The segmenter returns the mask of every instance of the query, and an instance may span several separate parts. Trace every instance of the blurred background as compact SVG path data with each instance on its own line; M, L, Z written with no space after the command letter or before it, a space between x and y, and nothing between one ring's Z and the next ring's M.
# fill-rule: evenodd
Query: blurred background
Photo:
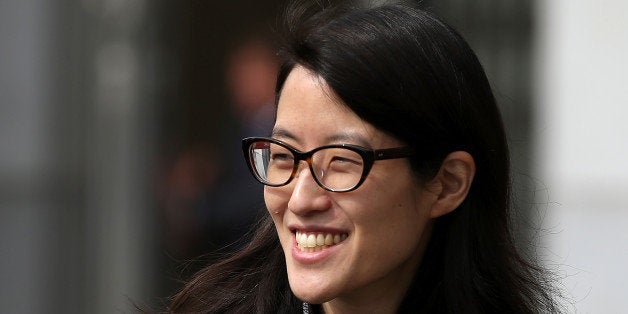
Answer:
M186 278L216 256L211 252L237 250L238 240L263 207L261 188L249 175L241 158L240 138L267 134L273 122L273 88L276 65L271 28L285 1L268 1L26 0L0 0L0 308L7 313L93 313L134 312L134 304L160 309ZM535 245L527 254L537 257L558 275L569 312L620 312L628 308L624 295L628 288L628 155L628 60L628 2L621 0L525 0L423 0L423 7L435 12L456 27L471 43L484 65L504 115L512 150L516 232L519 243Z

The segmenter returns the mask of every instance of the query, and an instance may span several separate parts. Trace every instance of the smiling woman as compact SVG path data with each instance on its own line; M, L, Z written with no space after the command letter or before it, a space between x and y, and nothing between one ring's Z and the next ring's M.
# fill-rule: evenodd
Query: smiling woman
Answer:
M413 173L407 160L401 158L375 162L362 185L358 186L365 161L354 153L352 158L337 157L351 155L351 150L336 148L315 150L323 145L342 144L338 140L348 133L362 139L360 143L370 148L394 148L404 144L397 139L377 129L361 118L334 97L329 97L333 92L315 73L298 65L290 73L284 84L278 104L275 128L284 132L273 132L273 136L301 150L314 150L310 169L303 163L291 162L290 169L294 167L295 179L282 187L265 187L265 200L274 222L285 256L289 282L293 293L300 299L323 304L325 309L335 309L345 313L365 309L392 312L399 304L416 271L429 238L428 227L441 184L430 182L430 187L424 186ZM473 162L471 157L461 170L459 189L462 200L473 175ZM341 191L357 188L346 193L331 193L324 187L339 187ZM274 153L271 149L268 173L274 172ZM326 237L339 239L326 245ZM315 158L321 152L325 157ZM325 182L323 188L316 182Z
M501 118L484 73L474 53L457 33L434 16L407 5L394 4L368 8L341 6L331 7L295 6L285 18L287 34L282 56L284 60L276 85L277 109L275 125L269 138L260 137L243 139L244 156L254 177L265 185L264 193L267 210L247 246L240 252L203 270L176 296L169 310L175 312L293 313L299 311L333 313L373 312L382 313L409 312L519 313L558 312L543 271L522 259L515 249L508 227L509 191L508 151Z

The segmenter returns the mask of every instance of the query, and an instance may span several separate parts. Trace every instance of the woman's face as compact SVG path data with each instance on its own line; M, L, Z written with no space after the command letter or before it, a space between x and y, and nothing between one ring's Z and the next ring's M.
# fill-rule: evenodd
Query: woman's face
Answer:
M290 184L280 187L265 187L265 202L275 224L286 259L288 278L293 293L300 299L315 303L352 301L360 302L366 298L382 298L388 296L401 300L417 268L428 240L430 227L429 208L437 197L423 186L412 173L406 158L388 160L376 161L364 183L354 191L343 193L329 192L318 186L305 162L301 162L297 176ZM273 137L286 142L301 151L308 151L323 145L345 143L358 145L373 149L398 147L404 144L370 125L336 100L324 81L302 67L296 67L286 80L279 100L276 123L273 130ZM332 239L335 244L302 249L298 244L308 238Z

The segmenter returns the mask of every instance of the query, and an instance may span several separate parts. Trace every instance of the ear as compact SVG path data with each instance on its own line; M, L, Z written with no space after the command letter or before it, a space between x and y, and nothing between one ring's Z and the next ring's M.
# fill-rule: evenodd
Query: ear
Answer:
M437 196L430 210L430 218L436 218L449 213L456 209L465 199L470 189L476 170L474 159L468 152L462 151L456 151L449 154L443 161L439 170L434 179L428 184L428 188L433 187Z

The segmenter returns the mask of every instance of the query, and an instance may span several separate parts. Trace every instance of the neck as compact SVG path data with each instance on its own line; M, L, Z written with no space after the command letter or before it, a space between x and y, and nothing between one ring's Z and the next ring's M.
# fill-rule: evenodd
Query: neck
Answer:
M348 313L396 313L397 309L401 303L403 296L386 296L380 295L373 299L364 299L359 302L354 302L336 299L322 304L323 313L327 314Z

